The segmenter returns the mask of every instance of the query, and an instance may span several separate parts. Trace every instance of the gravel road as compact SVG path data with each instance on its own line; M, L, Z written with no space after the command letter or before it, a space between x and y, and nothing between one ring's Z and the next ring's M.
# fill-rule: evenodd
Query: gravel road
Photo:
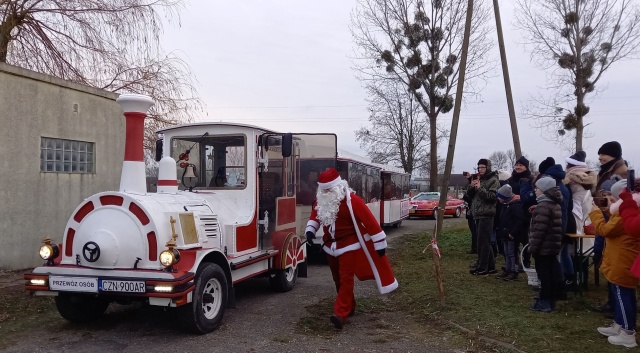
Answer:
M312 352L462 352L449 347L448 338L434 333L431 329L422 326L401 312L373 312L357 313L341 332L325 328L330 326L328 317L331 313L331 303L335 293L328 266L318 263L309 265L309 278L299 278L295 288L287 293L272 293L266 279L257 279L242 283L237 288L237 307L226 311L222 326L216 332L200 336L185 334L176 327L174 314L170 311L155 307L137 307L112 305L107 314L98 322L86 325L73 325L57 317L51 322L43 323L42 327L18 334L14 342L5 348L4 352L89 352L93 353L114 352L151 352L155 350L166 352ZM408 220L398 229L388 229L390 248L398 237L426 229L432 229L433 221L421 220ZM300 325L305 319L319 314L311 312L310 306L317 308L319 303L326 303L326 326L316 332L303 330ZM372 282L356 282L356 298L381 298ZM444 222L460 222L448 219Z

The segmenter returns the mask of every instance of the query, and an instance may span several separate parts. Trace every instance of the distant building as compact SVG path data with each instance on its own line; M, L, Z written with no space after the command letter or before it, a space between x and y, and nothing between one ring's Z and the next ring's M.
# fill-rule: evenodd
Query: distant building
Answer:
M116 94L70 82L46 75L0 63L0 121L2 125L0 132L0 239L0 269L17 269L29 267L42 263L38 255L38 250L45 235L49 235L56 243L61 243L64 230L69 217L83 199L95 193L118 188L124 150L124 120L120 107L115 103Z

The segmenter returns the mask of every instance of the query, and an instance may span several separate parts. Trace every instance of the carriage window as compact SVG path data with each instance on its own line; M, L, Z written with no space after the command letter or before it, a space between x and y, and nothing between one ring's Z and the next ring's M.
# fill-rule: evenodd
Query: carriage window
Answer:
M235 135L210 135L204 139L200 136L173 138L171 156L178 161L177 167L178 177L181 187L185 187L181 179L186 170L179 164L184 163L192 164L199 179L195 187L229 189L243 189L246 185L246 140L244 135L239 136ZM179 158L186 150L190 150L188 162Z

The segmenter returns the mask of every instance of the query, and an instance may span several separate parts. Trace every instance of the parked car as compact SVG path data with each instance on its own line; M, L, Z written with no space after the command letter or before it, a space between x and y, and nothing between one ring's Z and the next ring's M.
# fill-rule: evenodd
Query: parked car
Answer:
M416 217L433 217L435 208L439 205L440 193L438 192L421 192L410 199L411 208L409 211L409 218ZM448 196L444 215L451 215L455 218L459 218L465 210L465 204L463 200Z

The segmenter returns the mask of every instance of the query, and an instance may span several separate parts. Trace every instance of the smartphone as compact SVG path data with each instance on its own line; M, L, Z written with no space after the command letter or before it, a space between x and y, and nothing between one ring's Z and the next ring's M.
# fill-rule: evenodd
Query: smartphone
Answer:
M627 172L627 190L632 193L635 192L636 187L635 182L635 170L633 169L629 169Z
M594 203L597 207L602 208L606 208L608 205L609 200L605 197L594 197L593 200Z

